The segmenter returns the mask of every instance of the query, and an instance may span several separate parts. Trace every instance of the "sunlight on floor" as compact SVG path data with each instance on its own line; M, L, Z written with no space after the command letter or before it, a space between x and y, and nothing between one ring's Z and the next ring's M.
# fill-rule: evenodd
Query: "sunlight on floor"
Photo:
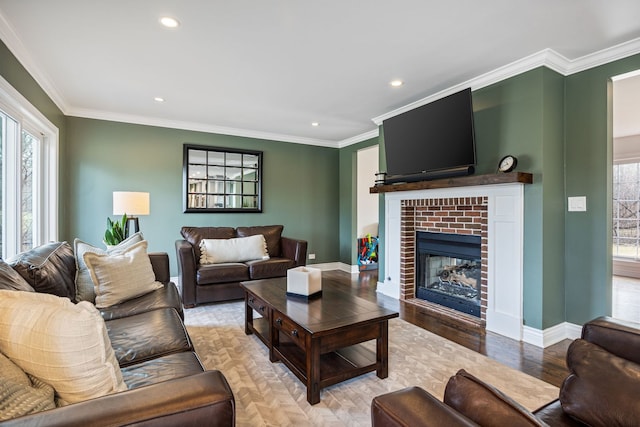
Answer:
M640 279L618 276L613 276L613 299L612 316L618 318L629 321L640 322Z

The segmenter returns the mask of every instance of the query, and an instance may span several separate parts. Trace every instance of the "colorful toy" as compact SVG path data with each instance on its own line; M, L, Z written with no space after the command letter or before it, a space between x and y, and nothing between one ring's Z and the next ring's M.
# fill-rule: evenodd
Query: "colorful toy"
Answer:
M378 237L373 237L368 233L367 236L362 238L358 238L358 263L360 270L364 270L377 268L377 264L378 258L377 253L378 241Z

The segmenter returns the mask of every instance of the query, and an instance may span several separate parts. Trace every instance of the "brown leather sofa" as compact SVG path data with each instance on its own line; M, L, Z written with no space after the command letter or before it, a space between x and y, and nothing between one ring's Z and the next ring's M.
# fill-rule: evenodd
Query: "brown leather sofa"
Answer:
M583 325L581 339L575 340L570 346L567 353L567 363L570 373L561 386L559 398L547 404L531 413L498 390L462 370L448 380L443 403L419 387L412 387L375 397L371 403L372 427L405 426L584 426L640 426L640 406L637 402L640 391L640 324L601 316Z
M283 225L269 225L267 226L239 227L182 227L181 234L183 238L176 241L179 281L182 288L182 302L187 309L203 303L240 299L244 297L244 292L239 283L245 281L286 276L288 269L306 265L307 241L282 237ZM226 239L251 236L261 234L265 236L269 260L257 260L238 263L201 264L200 243L202 239Z
M169 280L169 259L166 253L149 253L156 280L163 283L164 287L141 296L101 310L112 346L129 390L0 422L0 426L36 425L49 426L118 426L122 425L187 426L235 426L235 404L233 394L223 374L219 371L206 371L198 358L183 322L183 308L176 286ZM75 290L72 286L75 274L75 259L71 247L65 242L46 244L6 262L25 279L33 289L20 289L5 280L0 282L0 289L24 290L51 293L75 299Z

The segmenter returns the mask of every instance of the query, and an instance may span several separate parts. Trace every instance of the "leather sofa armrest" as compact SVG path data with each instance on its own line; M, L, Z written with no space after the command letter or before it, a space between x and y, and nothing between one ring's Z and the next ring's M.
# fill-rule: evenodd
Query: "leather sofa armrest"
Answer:
M282 257L294 260L296 267L306 265L307 247L307 241L285 237L281 237Z
M582 335L583 339L599 346L611 353L617 356L634 362L640 364L640 323L631 322L604 316L590 321L583 326Z
M152 252L148 254L150 259L155 276L156 280L166 285L170 280L169 258L167 253L163 252Z
M197 267L198 263L196 259L195 252L192 245L188 241L181 239L175 241L178 269L178 278L181 288L182 300L183 304L186 308L190 308L196 306L196 281Z
M443 400L445 404L479 425L485 426L498 425L503 426L538 427L547 426L541 420L517 402L493 386L461 369L453 376L449 380L445 388ZM496 419L500 422L495 423Z
M201 373L122 392L2 422L0 426L44 425L49 426L117 426L134 424L138 426L171 426L175 425L194 426L204 425L213 426L235 426L235 401L231 390L224 376L218 371L207 371Z
M476 424L440 401L420 387L409 387L404 389L378 396L373 399L371 405L372 427L383 427L400 426L404 427L441 426L478 426Z

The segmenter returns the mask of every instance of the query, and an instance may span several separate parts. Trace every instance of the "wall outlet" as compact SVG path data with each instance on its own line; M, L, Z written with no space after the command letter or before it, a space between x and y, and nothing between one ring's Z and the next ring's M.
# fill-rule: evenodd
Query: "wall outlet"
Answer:
M314 253L310 253L308 256L308 259L311 260L315 260L316 256Z

